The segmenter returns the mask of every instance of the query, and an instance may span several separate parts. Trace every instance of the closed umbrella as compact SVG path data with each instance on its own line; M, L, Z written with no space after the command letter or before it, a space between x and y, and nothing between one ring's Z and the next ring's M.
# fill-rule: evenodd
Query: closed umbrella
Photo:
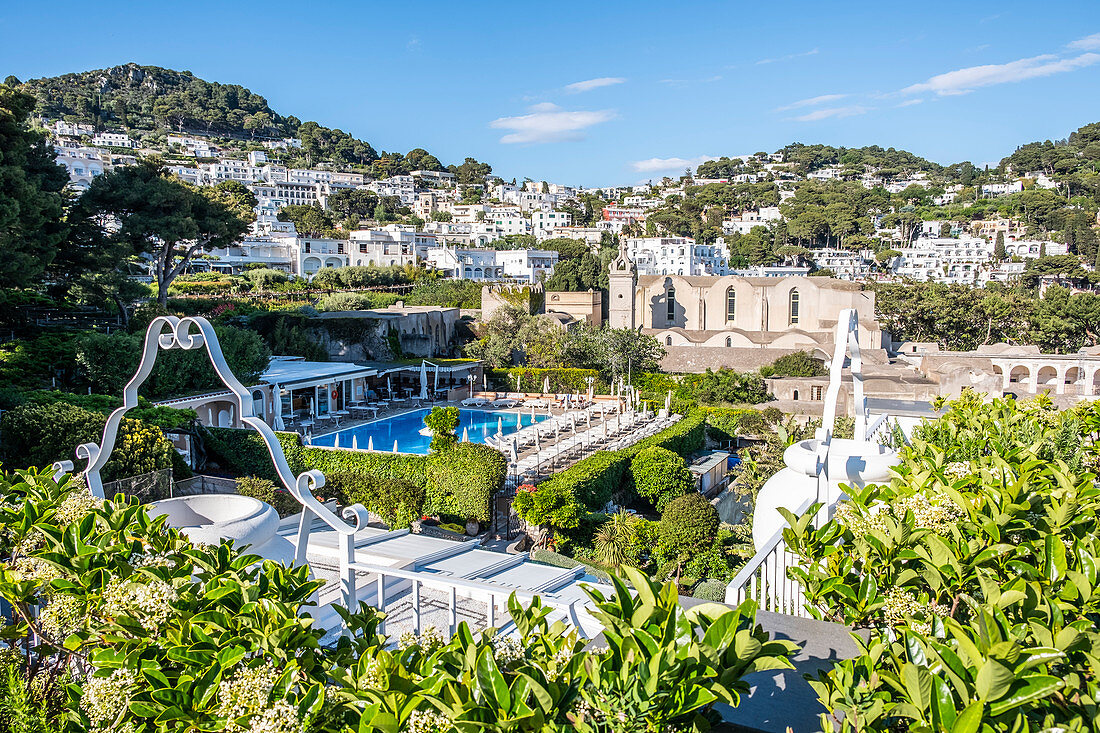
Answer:
M395 439L393 447L393 451L394 453L398 453L398 441L396 440Z
M368 445L367 450L370 451L374 451L373 440L373 436L369 436L368 439Z
M530 414L531 424L534 425L536 421L535 418L535 409L534 405L531 405L530 410Z
M577 426L576 413L571 411L570 418L572 431L575 435L577 431Z
M666 412L670 411L672 395L672 391L669 390L666 397L665 404L665 408Z
M428 396L427 391L427 376L426 361L422 361L420 372L420 380L421 384L420 399L426 400Z
M498 417L497 435L503 435L503 427L502 418Z
M391 380L390 376L387 375L387 391L390 398L392 399L393 395Z
M357 437L356 435L353 435L352 440L352 449L357 451L358 450Z
M543 387L543 393L546 394L550 392L549 381L548 376L544 376Z
M513 437L509 444L509 448L512 462L514 463L518 462L518 450L517 441L515 437Z
M468 434L468 430L466 426L463 429L462 438L462 442L469 442Z
M516 392L523 392L521 387L523 374L520 371L516 376Z

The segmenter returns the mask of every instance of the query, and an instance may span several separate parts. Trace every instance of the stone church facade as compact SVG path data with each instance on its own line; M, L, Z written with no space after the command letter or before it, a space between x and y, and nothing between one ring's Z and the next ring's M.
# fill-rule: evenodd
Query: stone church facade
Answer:
M670 355L664 367L686 371L701 371L705 366L743 368L769 363L782 353L806 349L821 357L830 356L838 315L843 309L854 308L858 313L860 345L867 350L882 349L882 333L874 317L874 292L864 290L856 283L821 277L760 277L656 275L639 276L626 251L622 250L609 266L609 325L614 328L633 328L654 336ZM684 349L703 350L685 354Z

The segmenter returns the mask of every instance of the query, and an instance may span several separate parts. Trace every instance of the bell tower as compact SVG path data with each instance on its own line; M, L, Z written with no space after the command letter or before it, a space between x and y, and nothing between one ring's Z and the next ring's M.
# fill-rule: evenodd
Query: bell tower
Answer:
M625 237L620 244L619 255L609 264L609 304L608 308L609 328L635 328L635 291L637 283L637 269L627 253Z

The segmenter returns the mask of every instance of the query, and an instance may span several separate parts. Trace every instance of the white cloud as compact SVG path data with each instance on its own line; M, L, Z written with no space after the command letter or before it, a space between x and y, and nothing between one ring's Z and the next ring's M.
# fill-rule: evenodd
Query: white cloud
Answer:
M1066 44L1068 48L1081 50L1087 50L1100 48L1100 33L1096 33Z
M517 116L499 118L490 122L490 127L513 131L501 137L500 142L506 144L564 142L584 139L584 130L595 125L612 119L616 116L614 110L576 111L566 110L552 103L540 103L530 107L528 114Z
M797 121L807 122L833 118L837 119L864 114L874 109L860 105L851 105L847 106L818 109L806 114L792 118Z
M911 106L923 103L924 99L918 98L913 99L905 100L894 106L899 108Z
M631 162L631 166L634 171L642 173L651 173L671 171L682 171L686 168L694 168L707 160L716 160L717 156L699 156L691 159L679 157L660 158L656 157L644 160Z
M761 59L755 62L756 65L764 65L793 59L803 57L815 55L819 53L819 48L814 48L804 52L788 54L783 56L772 58L767 58Z
M568 84L563 88L569 93L577 93L589 91L593 89L625 83L626 79L619 77L601 77Z
M826 94L805 99L799 100L775 109L777 112L790 110L810 106L814 106L836 101L845 98L850 95L844 94Z
M982 65L955 70L934 76L924 82L912 85L901 90L903 94L933 92L941 96L965 94L981 87L1027 80L1075 70L1100 62L1100 53L1085 53L1075 57L1062 59L1051 53L1000 64Z

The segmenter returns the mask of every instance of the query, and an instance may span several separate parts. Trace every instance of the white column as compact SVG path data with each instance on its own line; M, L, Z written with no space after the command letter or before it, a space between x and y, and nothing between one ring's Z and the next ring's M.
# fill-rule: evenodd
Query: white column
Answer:
M1057 383L1055 392L1060 395L1066 393L1066 387L1065 380L1067 368L1064 364L1060 366L1056 367L1057 377L1056 375Z

